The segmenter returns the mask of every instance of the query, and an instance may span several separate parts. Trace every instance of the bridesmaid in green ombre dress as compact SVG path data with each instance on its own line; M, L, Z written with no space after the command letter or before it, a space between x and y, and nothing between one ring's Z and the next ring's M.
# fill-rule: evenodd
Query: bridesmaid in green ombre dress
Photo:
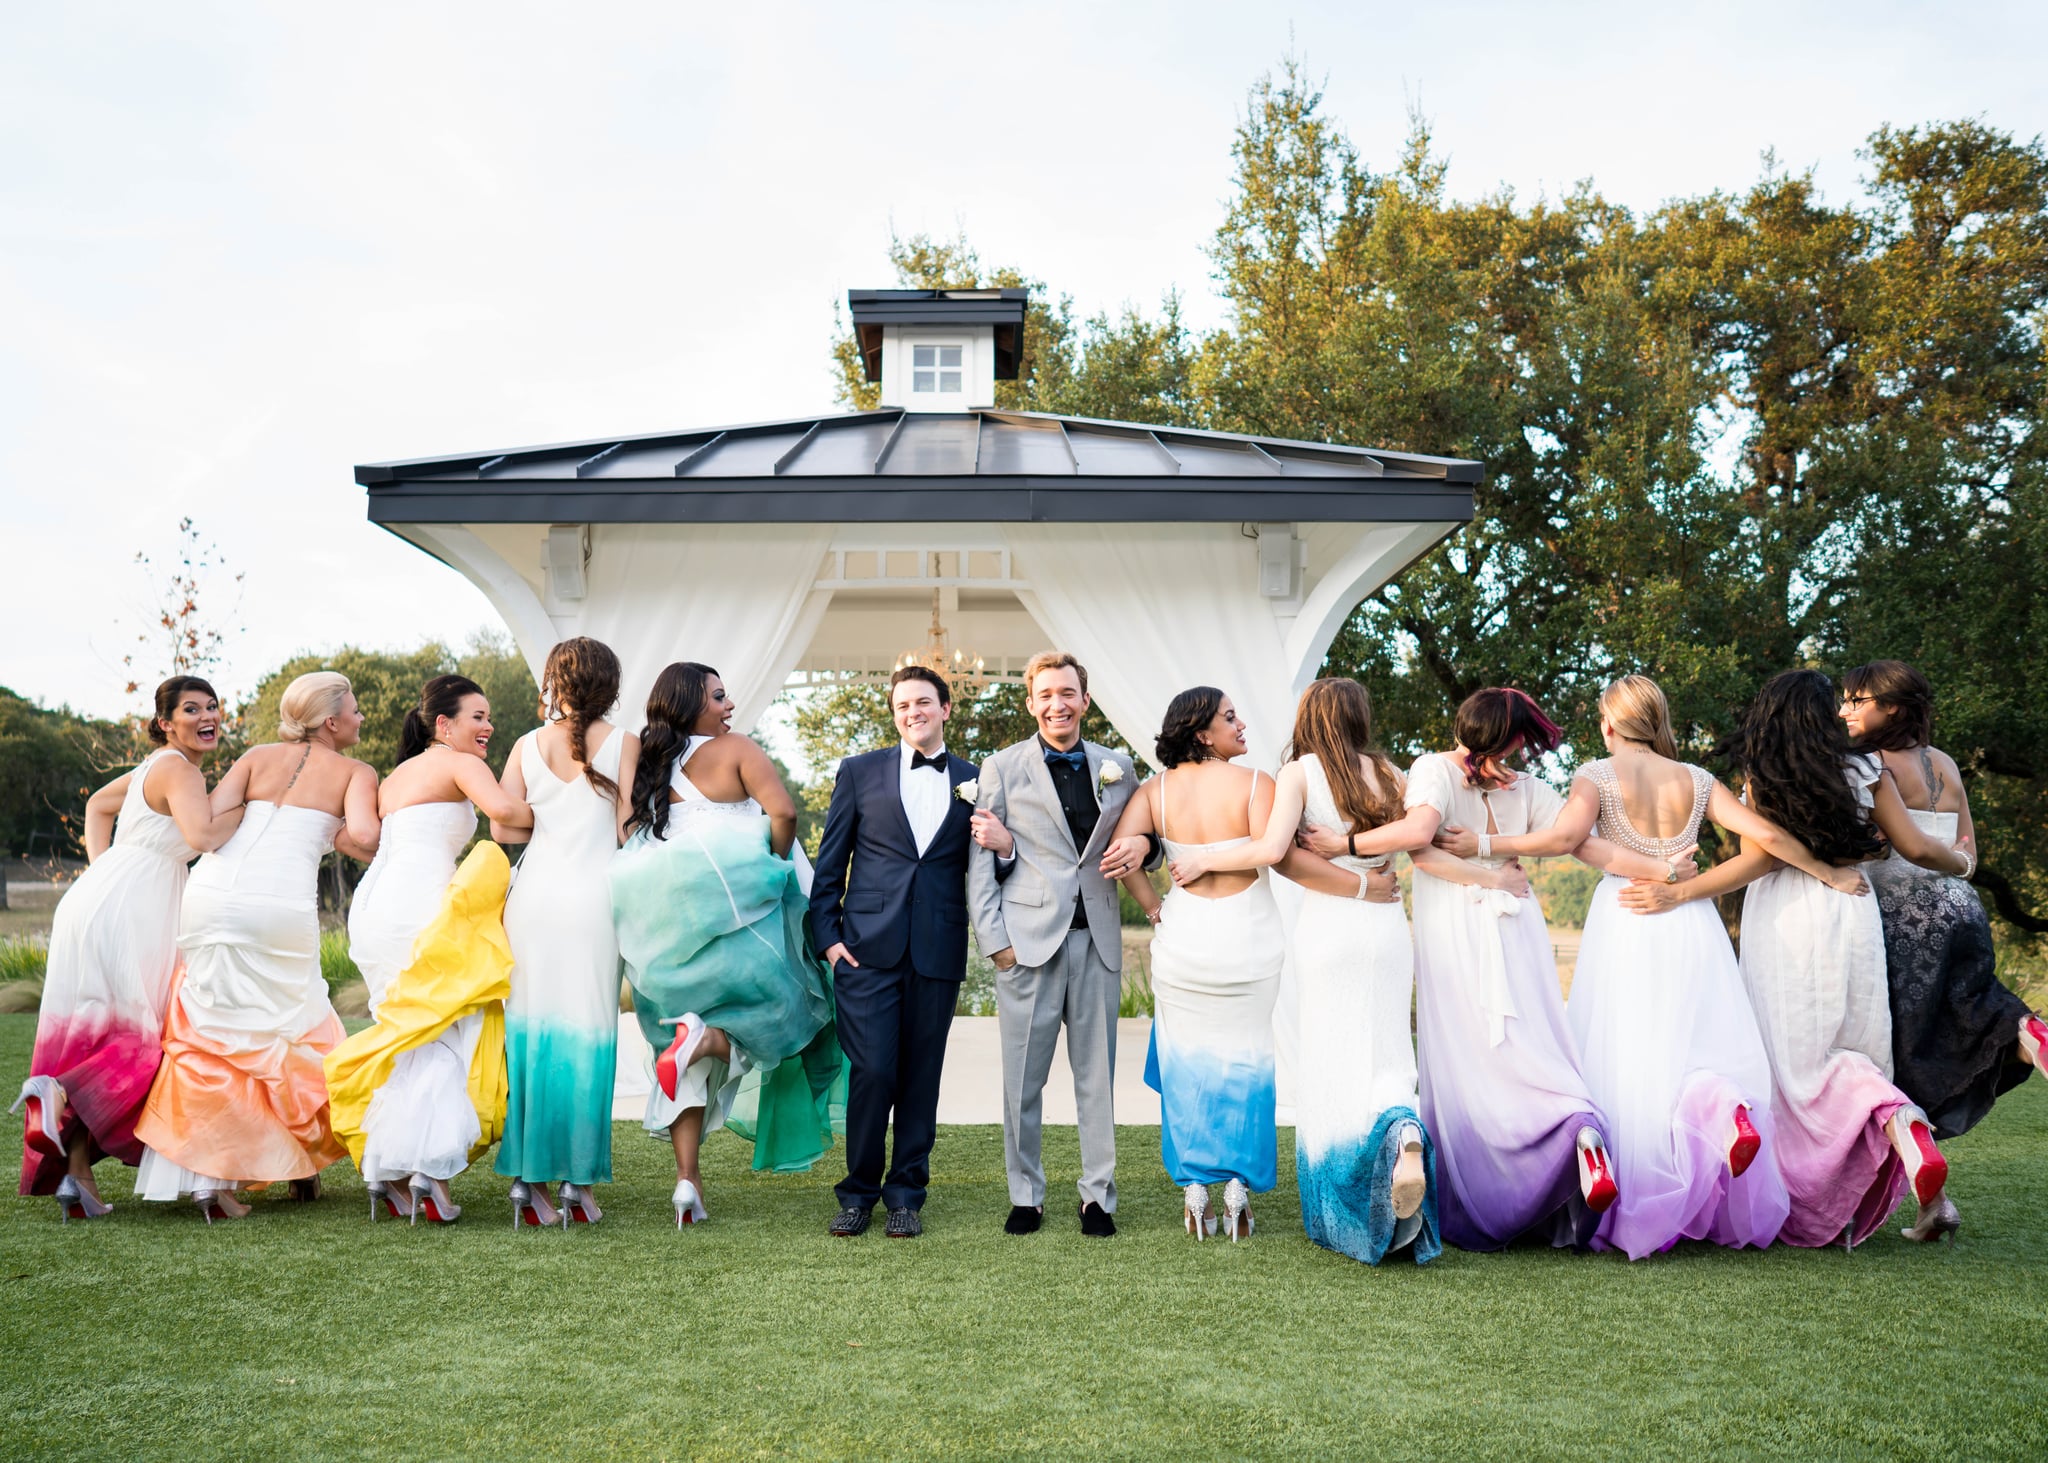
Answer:
M514 1226L596 1221L603 1217L590 1186L611 1181L611 1111L618 1023L620 964L607 877L619 838L621 787L632 779L637 739L602 719L619 695L620 667L616 654L598 641L580 636L553 647L542 674L544 726L519 740L508 758L502 784L533 808L535 822L505 905L504 923L514 959L506 1005L507 1113L495 1171L512 1180ZM527 830L492 825L500 844L526 840ZM547 1193L551 1182L562 1184L556 1198Z
M679 1176L672 1200L679 1228L706 1219L697 1154L703 1136L723 1125L754 1144L754 1169L807 1170L842 1128L847 1074L837 1041L829 969L811 952L807 928L807 867L794 847L795 806L764 750L728 727L734 708L716 671L686 662L664 669L650 694L629 812L630 838L611 863L611 889L616 929L643 1034L657 1053L644 1126L672 1141Z

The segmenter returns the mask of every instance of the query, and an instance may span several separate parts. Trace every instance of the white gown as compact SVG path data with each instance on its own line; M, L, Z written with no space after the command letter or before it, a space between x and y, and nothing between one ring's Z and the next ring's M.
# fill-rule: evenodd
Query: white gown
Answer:
M378 853L353 900L348 925L351 955L365 978L373 1018L388 987L410 962L416 937L437 915L463 849L477 834L477 814L471 802L418 803L384 817ZM468 1090L469 1072L483 1016L473 1012L457 1020L433 1042L399 1053L390 1076L372 1099L362 1125L366 1140L360 1169L367 1181L403 1180L415 1172L446 1181L464 1170L481 1131Z
M1607 874L1593 892L1567 1010L1592 1095L1613 1124L1606 1133L1619 1193L1593 1240L1593 1248L1622 1249L1632 1260L1667 1249L1681 1239L1708 1239L1728 1246L1768 1246L1782 1228L1790 1204L1777 1162L1768 1061L1725 928L1712 904L1701 900L1650 916L1629 912L1617 902L1628 880ZM1695 800L1688 823L1677 836L1659 840L1643 836L1630 821L1610 762L1602 758L1580 769L1600 795L1599 837L1648 857L1668 859L1697 842L1713 787L1712 774L1691 766ZM1742 1177L1730 1178L1727 1165L1734 1108L1746 1107L1763 1143Z
M318 868L343 820L321 810L257 800L249 802L242 822L227 844L198 861L185 890L177 943L185 971L166 1024L166 1055L141 1130L149 1144L137 1176L138 1198L169 1201L189 1192L312 1176L338 1156L328 1131L322 1059L342 1036L320 967L317 892Z

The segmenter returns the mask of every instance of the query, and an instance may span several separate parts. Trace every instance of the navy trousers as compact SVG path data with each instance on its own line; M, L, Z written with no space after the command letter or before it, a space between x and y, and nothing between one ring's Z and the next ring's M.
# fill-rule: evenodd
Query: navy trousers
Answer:
M834 968L838 1039L850 1066L845 1138L848 1174L835 1191L842 1207L874 1207L920 1209L926 1197L944 1052L961 985L922 977L907 963L894 967ZM888 1149L888 1131L893 1110L895 1129L893 1157Z

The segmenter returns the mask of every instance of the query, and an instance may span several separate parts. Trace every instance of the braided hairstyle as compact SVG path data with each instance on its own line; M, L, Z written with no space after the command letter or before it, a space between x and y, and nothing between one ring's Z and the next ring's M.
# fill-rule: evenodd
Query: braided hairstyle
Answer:
M1837 715L1835 689L1827 675L1813 669L1783 672L1766 683L1744 714L1728 750L1747 777L1750 806L1804 842L1816 858L1831 863L1865 860L1882 851L1883 845L1866 809L1861 807L1845 774L1845 764L1852 755L1845 727Z
M710 680L719 672L701 663L685 662L670 664L657 676L646 704L646 723L641 733L641 750L631 790L631 809L626 826L628 834L643 826L656 839L665 838L671 808L671 781L677 760L687 747L693 729L706 707Z
M397 763L402 763L423 752L432 745L438 720L442 717L454 718L459 715L462 701L469 695L485 696L482 688L470 678L448 673L429 680L422 688L417 705L407 711L402 725Z
M1474 693L1461 703L1455 715L1454 734L1466 751L1463 762L1467 780L1477 786L1482 777L1481 769L1484 759L1507 757L1519 748L1540 756L1555 749L1562 740L1562 732L1527 694L1515 688L1489 688Z
M603 643L590 637L575 637L554 645L545 664L540 685L542 718L559 717L567 727L572 758L583 767L588 784L606 799L616 799L619 790L615 782L590 766L586 745L588 724L603 717L618 700L622 669L617 655Z
M1339 812L1348 820L1354 833L1370 830L1402 817L1404 807L1399 778L1391 761L1374 746L1372 714L1368 691L1360 682L1346 678L1321 678L1311 684L1301 697L1286 760L1313 753L1319 760ZM1359 758L1371 760L1379 792L1369 787L1359 769Z

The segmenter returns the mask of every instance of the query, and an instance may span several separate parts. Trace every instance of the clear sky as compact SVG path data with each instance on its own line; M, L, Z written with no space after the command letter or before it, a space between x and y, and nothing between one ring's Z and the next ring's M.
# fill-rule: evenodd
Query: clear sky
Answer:
M1181 289L1196 325L1221 323L1203 252L1229 192L1231 137L1250 85L1292 50L1327 81L1327 105L1375 168L1393 163L1413 104L1429 114L1457 193L1556 194L1582 178L1633 207L1753 181L1766 148L1841 199L1856 189L1859 144L1875 127L1974 116L2026 138L2048 129L2048 8L2038 4L1301 4L771 5L182 4L10 5L0 60L0 525L11 604L0 620L0 685L104 714L129 709L117 661L146 601L133 556L171 548L177 519L190 514L246 577L224 692L300 650L462 638L493 616L467 582L367 523L352 463L796 415L830 408L827 338L846 287L886 284L889 232L965 230L987 263L1014 263L1093 313Z

